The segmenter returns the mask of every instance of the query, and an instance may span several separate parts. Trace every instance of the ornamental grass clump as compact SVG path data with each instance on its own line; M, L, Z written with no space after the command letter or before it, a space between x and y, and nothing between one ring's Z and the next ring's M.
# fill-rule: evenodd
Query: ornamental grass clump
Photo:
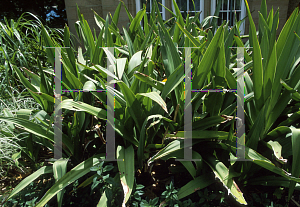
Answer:
M1 163L0 172L2 176L7 175L8 170L13 170L11 169L16 168L23 172L24 172L24 166L17 161L21 156L20 152L22 151L22 147L20 144L22 141L22 139L26 139L27 132L22 132L17 129L13 124L8 124L4 121L0 121L0 161ZM0 101L0 117L18 117L24 112L28 110L34 111L35 110L41 110L40 105L36 103L36 101L32 98L21 95L27 90L25 89L20 93L18 92L18 88L13 88L7 87L7 92L10 98L2 99Z

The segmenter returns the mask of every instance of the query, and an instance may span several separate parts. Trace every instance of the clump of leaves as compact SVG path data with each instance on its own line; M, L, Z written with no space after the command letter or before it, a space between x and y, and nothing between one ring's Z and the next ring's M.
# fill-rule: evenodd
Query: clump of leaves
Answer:
M139 203L142 202L142 197L141 197L144 193L142 189L144 188L144 186L140 184L137 184L135 187L134 193L132 193L131 198L132 206L139 206Z
M6 202L5 206L18 206L31 207L35 206L36 202L44 195L48 188L50 188L54 183L54 179L50 179L49 175L45 175L41 177L41 179L35 182L31 182L27 187L16 196L10 199ZM0 202L2 202L7 197L3 196L0 196ZM47 203L46 207L49 206Z
M217 196L217 195L213 193L211 195L209 192L207 188L206 187L204 191L198 191L198 194L200 198L199 204L200 204L214 200Z
M194 202L190 199L185 200L183 201L179 201L177 194L179 189L175 189L173 182L172 182L168 185L166 185L166 190L162 193L160 197L155 197L157 198L150 199L147 197L144 199L142 199L142 195L144 195L144 191L143 190L144 186L140 184L137 184L131 196L130 202L129 202L132 206L147 207L165 206L169 206L180 207L178 206L186 207L190 207L199 206Z
M140 204L141 207L153 207L157 206L157 205L159 201L159 197L157 197L153 199L148 200L150 201L144 200L142 200Z
M110 174L114 168L113 164L109 164L103 167L105 161L101 161L99 164L89 169L92 171L94 171L97 173L93 179L93 182L91 186L91 194L96 190L100 190L101 194L105 192L107 199L107 205L110 206L114 206L115 203L118 202L118 196L121 191L120 184L114 178L110 177ZM100 189L95 188L100 185Z
M176 202L177 204L178 198L177 193L178 191L176 190L174 185L172 181L171 181L169 185L166 186L166 191L163 192L161 196L164 199L162 207L163 206L175 206Z

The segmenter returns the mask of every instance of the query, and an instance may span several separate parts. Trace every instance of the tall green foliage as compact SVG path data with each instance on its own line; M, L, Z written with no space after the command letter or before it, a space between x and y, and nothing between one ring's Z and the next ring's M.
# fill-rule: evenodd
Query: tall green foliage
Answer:
M62 84L65 89L101 89L115 92L115 120L116 144L117 164L121 175L116 175L124 192L123 206L127 202L134 186L133 176L138 169L147 168L157 159L183 158L184 121L183 116L185 108L184 77L184 47L198 47L192 49L193 88L202 89L234 89L236 85L236 49L229 49L230 46L244 47L238 29L239 23L229 30L228 23L224 22L221 26L206 31L202 28L207 24L207 19L200 24L198 18L189 16L184 20L175 2L175 23L168 26L162 19L155 1L148 21L144 7L134 18L127 10L130 23L129 28L123 28L123 37L116 26L122 2L119 4L111 22L109 16L104 19L95 13L95 21L101 30L99 36L95 36L81 13L78 9L79 22L75 25L79 36L83 41L85 52L78 48L77 59L72 50L62 49L62 57L63 69ZM247 204L239 185L242 189L244 183L249 182L263 168L286 179L290 184L289 198L293 193L295 185L299 180L299 154L297 150L300 142L299 131L299 104L300 96L297 91L300 85L299 47L300 19L297 8L286 23L277 40L276 33L279 19L278 12L266 14L266 1L262 1L258 38L247 1L245 1L250 23L249 41L253 50L245 49L245 114L246 138L245 155L251 162L228 161L236 156L236 136L234 132L236 105L236 95L231 93L192 93L193 158L198 160L194 164L190 161L180 161L193 179L179 190L178 197L183 198L217 181L206 175L207 171L212 171L238 203ZM88 136L92 125L106 123L106 93L91 92L87 93L70 92L63 95L61 106L64 115L63 126L64 158L71 158L73 164L78 165L66 173L57 174L58 168L64 169L64 162L56 161L53 169L42 168L21 182L8 198L12 197L43 173L53 173L57 182L36 205L43 206L56 194L60 204L64 188L89 172L91 167L97 164L105 151L101 144L91 158L83 159L87 139L94 140ZM41 81L36 85L26 79L18 68L14 68L21 82L32 91L33 96L38 102L53 104L49 89L51 85L48 75L54 76L51 68L46 70L40 69ZM25 130L53 143L52 119L48 121L45 117L38 125L19 118L0 117L1 120L23 126ZM70 46L70 33L66 26L64 33L64 45L54 40L43 28L42 37L48 46ZM106 204L108 194L104 192L99 201L98 207ZM107 70L107 60L114 64L115 75ZM112 76L115 88L107 86L107 76ZM54 53L48 50L49 62L53 64ZM113 54L102 47L116 47ZM283 157L288 159L291 164L287 165ZM277 167L274 163L280 163L284 167ZM92 178L88 178L84 183L90 183ZM144 28L139 24L144 19ZM42 108L47 111L45 103ZM101 102L101 106L97 105L97 101Z

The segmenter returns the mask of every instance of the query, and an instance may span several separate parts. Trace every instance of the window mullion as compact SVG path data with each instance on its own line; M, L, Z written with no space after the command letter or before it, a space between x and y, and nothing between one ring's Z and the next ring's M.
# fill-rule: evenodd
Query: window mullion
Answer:
M162 12L164 21L166 19L165 16L165 9L166 8L162 7ZM165 0L162 0L162 5L165 5Z
M236 0L234 0L234 10L236 10L236 6L235 8L236 4Z
M225 0L227 1L227 21L231 21L229 19L229 7L230 1L229 0Z
M140 10L142 6L141 7L142 3L142 0L137 0L136 3L136 13Z
M199 4L200 2L200 12L202 9L202 13L200 15L200 22L203 21L204 17L204 0L200 0Z
M223 8L224 0L222 0L221 5L221 10L225 10ZM226 0L226 1L227 1L228 0Z
M236 9L236 6L237 0L234 0L234 7L235 15L234 15L236 18L237 20L238 18L237 19L238 16ZM235 21L235 19L233 20ZM235 23L237 23L236 21Z

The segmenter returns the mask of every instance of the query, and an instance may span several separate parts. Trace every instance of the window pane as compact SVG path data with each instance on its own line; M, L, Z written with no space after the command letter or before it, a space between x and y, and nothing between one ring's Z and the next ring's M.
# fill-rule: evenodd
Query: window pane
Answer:
M200 8L200 0L195 0L194 2L196 10L197 11L201 11L199 10L204 8Z
M190 16L195 16L195 12L189 12L189 16L192 17Z
M228 8L228 0L222 0L223 4L222 5L222 10L227 10Z
M218 25L220 25L222 21L222 12L220 12L219 15L218 21Z
M233 26L234 21L235 17L234 15L234 11L230 12L229 13L229 19L230 23L229 21L229 26Z
M242 0L220 0L221 5L221 9L219 15L218 24L221 25L224 20L227 21L229 21L229 26L233 26L235 22L235 17L239 22L241 19L241 8ZM219 1L217 0L216 0L217 2Z
M226 21L227 21L227 12L224 12L223 15L222 19Z
M240 21L241 19L241 12L236 12L237 21Z
M218 21L218 25L221 25L223 21L224 12L220 12L219 15Z
M162 0L157 0L157 3L160 11L162 11L162 7L159 3L159 1L162 5ZM152 6L155 6L153 4L152 2Z
M234 10L234 0L229 0L229 4L228 8L229 12L230 10Z
M187 1L185 0L176 0L177 3L180 11L187 11Z
M189 11L200 11L200 0L194 0L195 7L194 9L193 0L189 0Z
M146 12L150 12L150 5L149 0L147 2L146 8ZM146 4L146 0L141 0L141 9L142 9L144 4Z
M237 10L241 10L241 0L236 0L235 10L236 9Z

